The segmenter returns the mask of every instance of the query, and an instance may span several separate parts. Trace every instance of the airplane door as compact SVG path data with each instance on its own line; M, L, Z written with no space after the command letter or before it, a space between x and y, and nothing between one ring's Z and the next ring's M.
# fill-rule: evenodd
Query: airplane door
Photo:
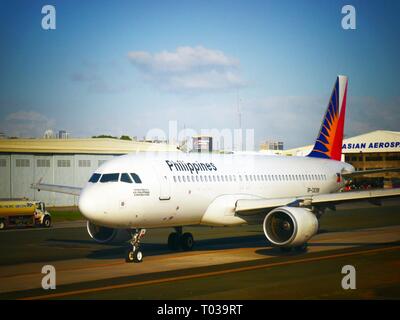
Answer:
M162 200L169 200L171 199L171 195L170 194L171 190L170 181L167 175L162 175L161 179L160 180L160 190L159 199Z
M154 167L159 185L159 200L170 200L171 198L171 183L170 179L167 174L168 173L162 172L158 166L157 165L152 166Z

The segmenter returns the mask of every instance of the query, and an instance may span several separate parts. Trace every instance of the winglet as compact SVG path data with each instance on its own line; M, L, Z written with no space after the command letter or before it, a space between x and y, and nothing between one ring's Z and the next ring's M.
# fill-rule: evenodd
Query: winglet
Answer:
M344 128L346 105L347 93L348 77L339 75L336 80L328 106L318 135L313 149L308 156L311 157L325 158L340 161L341 159L343 135Z

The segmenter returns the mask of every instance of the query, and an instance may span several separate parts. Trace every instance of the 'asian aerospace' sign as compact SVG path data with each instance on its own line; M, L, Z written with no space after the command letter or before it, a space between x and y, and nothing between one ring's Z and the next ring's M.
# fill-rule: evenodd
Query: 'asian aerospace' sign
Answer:
M342 147L343 150L362 149L381 149L396 148L400 148L400 141L393 141L391 142L370 142L350 143L344 143Z

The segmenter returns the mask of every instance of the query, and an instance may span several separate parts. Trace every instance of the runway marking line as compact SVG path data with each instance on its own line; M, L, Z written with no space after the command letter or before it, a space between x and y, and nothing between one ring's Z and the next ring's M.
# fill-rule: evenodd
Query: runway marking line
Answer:
M400 246L390 246L392 247L379 248L359 251L355 252L341 253L318 257L305 258L288 261L284 261L253 266L235 268L224 270L208 272L197 274L188 275L172 277L161 279L150 280L106 286L94 288L83 289L51 294L21 298L18 300L37 300L51 298L56 298L96 292L106 291L116 289L120 289L139 286L165 283L184 280L194 279L227 274L268 268L280 266L290 265L298 263L325 260L356 255L374 253L400 249Z

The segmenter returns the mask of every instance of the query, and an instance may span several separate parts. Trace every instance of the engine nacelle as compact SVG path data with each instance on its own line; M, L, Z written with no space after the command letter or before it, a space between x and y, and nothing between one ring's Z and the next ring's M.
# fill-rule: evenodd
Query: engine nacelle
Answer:
M96 225L87 220L87 229L89 236L97 242L102 244L109 243L121 243L126 241L130 239L130 235L128 231L124 229L115 229L107 227Z
M266 237L274 246L285 247L291 247L300 246L307 242L310 238L316 234L318 230L318 221L315 215L309 209L294 207L279 207L268 213L265 218L263 224L264 233Z

